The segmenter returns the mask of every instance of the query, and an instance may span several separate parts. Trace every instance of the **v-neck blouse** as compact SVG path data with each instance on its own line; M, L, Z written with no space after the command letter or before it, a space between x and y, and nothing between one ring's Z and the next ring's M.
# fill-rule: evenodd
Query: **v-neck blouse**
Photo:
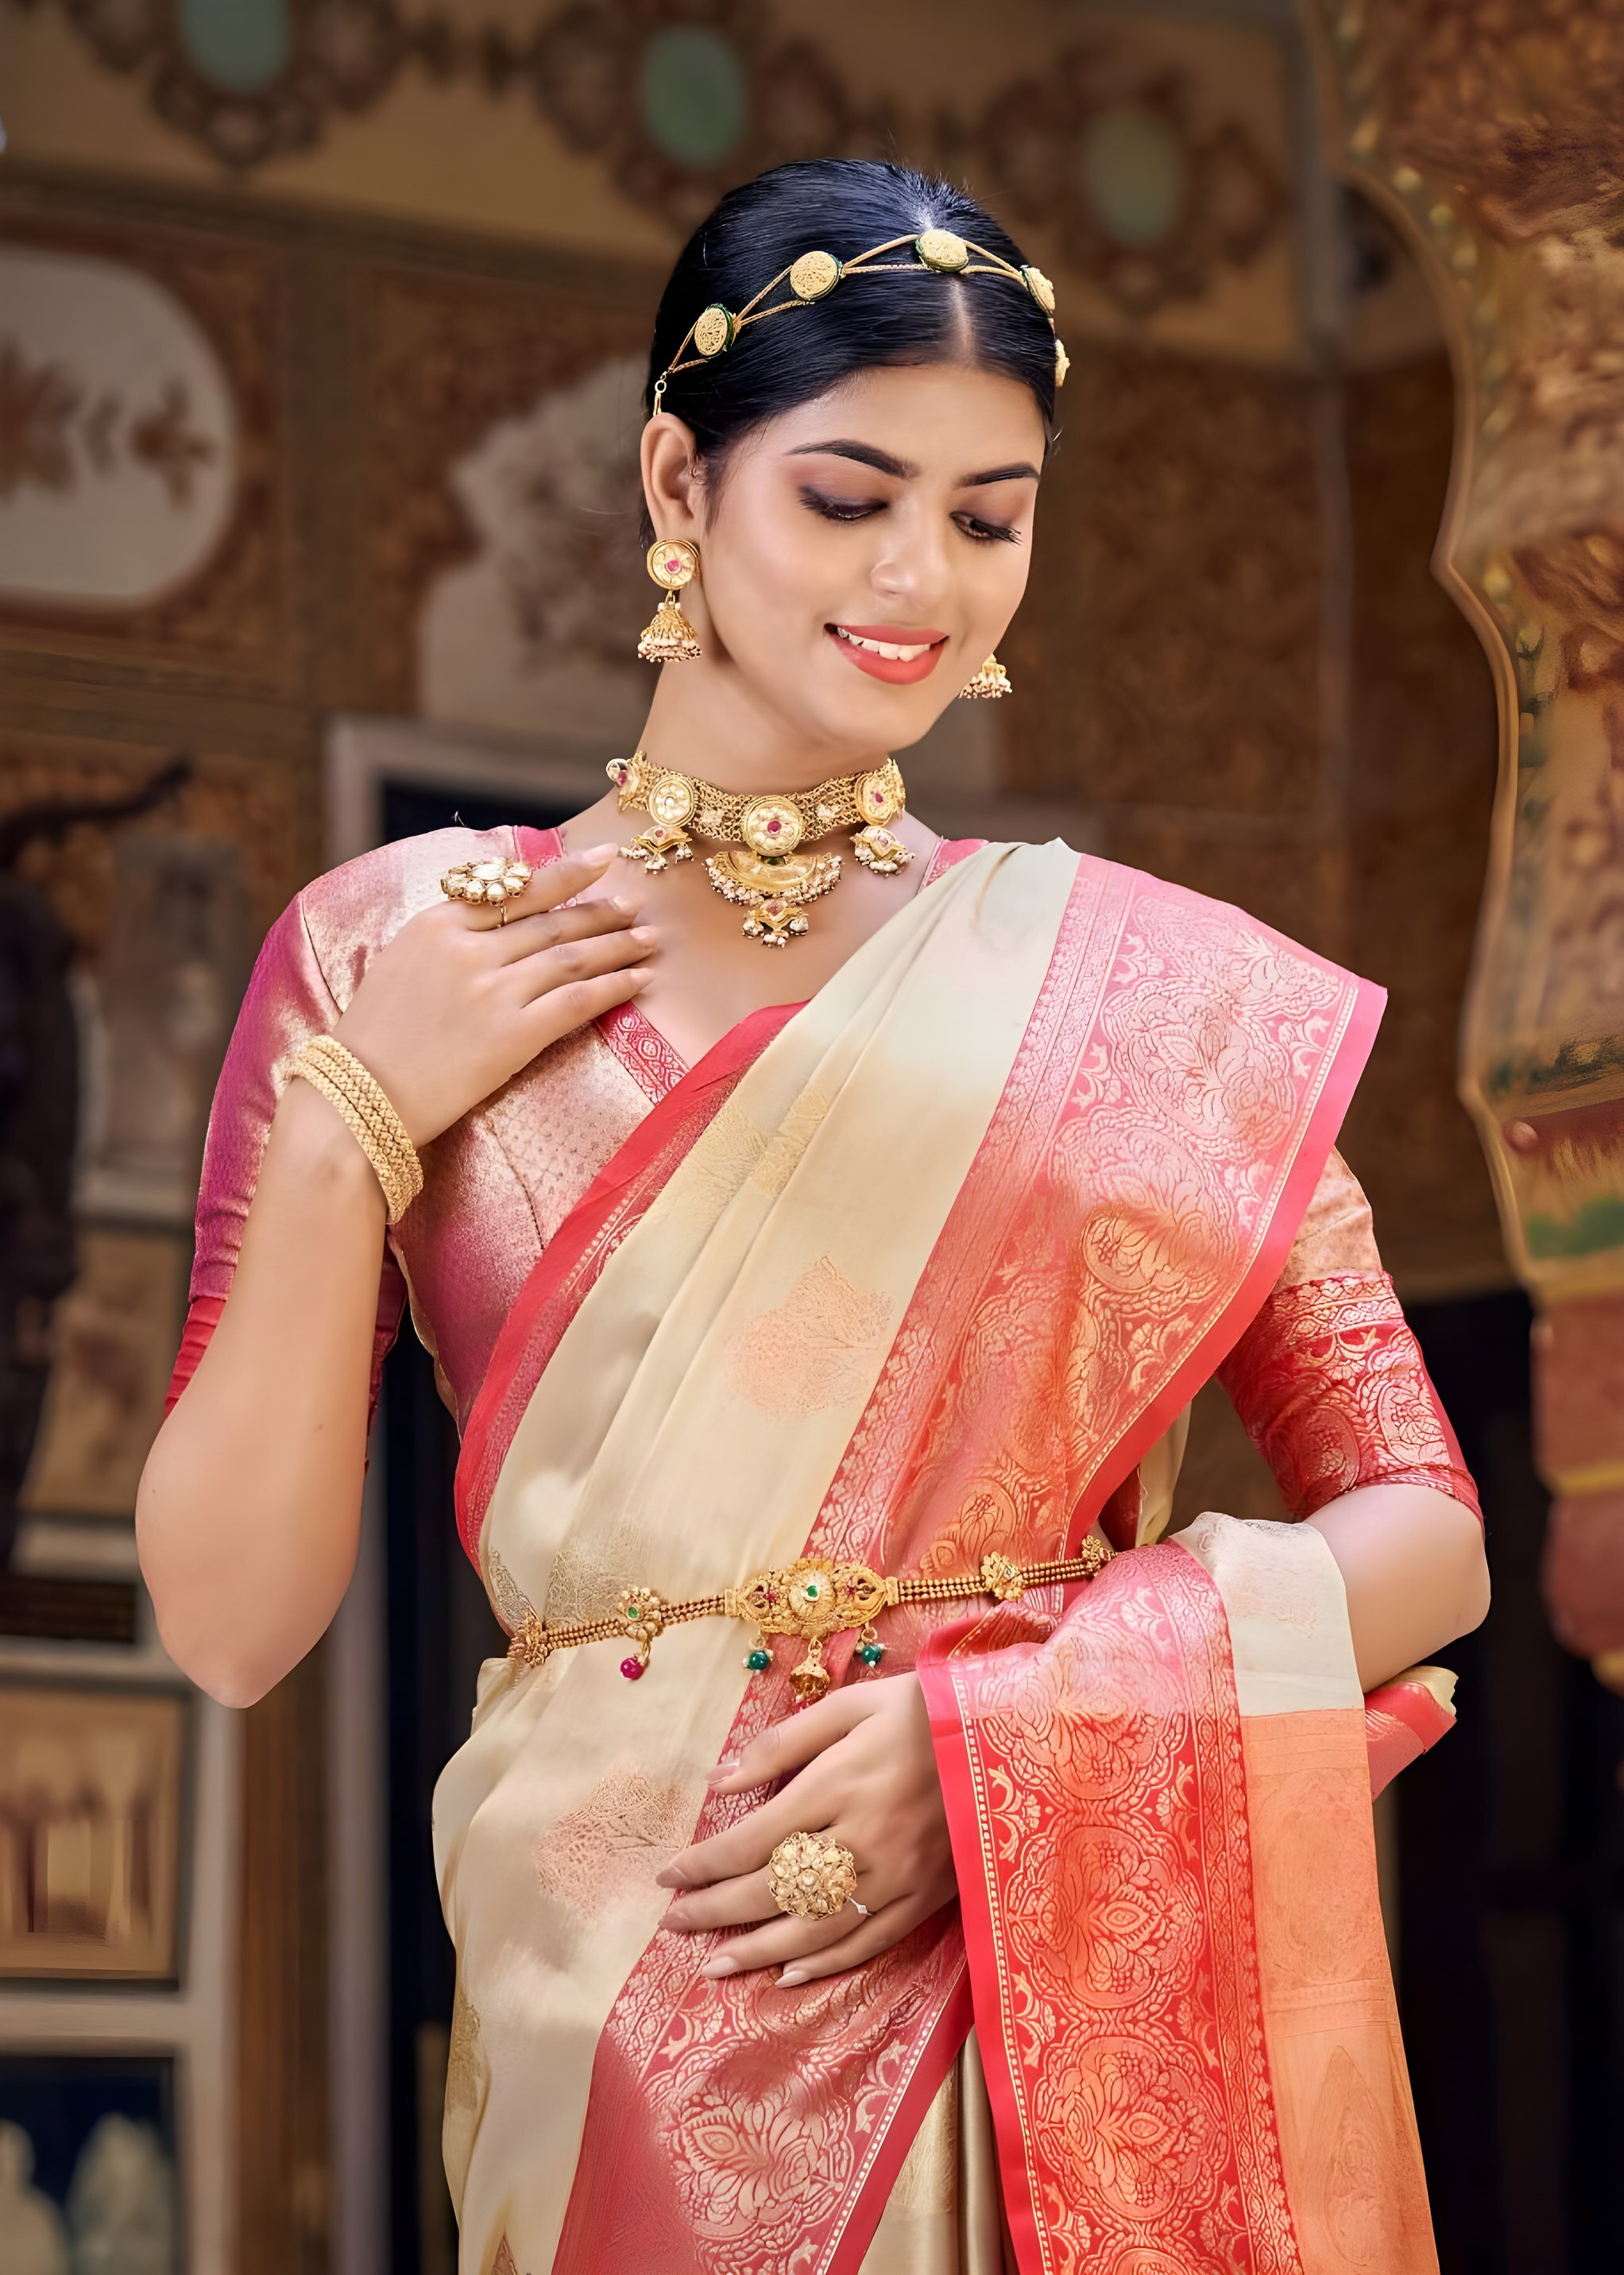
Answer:
M418 1335L434 1358L437 1385L462 1429L504 1320L548 1240L645 1115L689 1072L678 1052L632 1002L550 1046L506 1085L424 1149L425 1190L389 1236L381 1277L372 1372L372 1395L409 1302ZM542 865L562 856L559 833L508 827L484 833L453 828L392 843L325 874L303 889L268 934L249 985L215 1097L202 1172L189 1311L170 1402L193 1372L230 1291L270 1122L293 1059L309 1039L336 1026L372 959L411 917L439 900L439 878L455 863L503 854ZM981 841L939 843L919 888L923 889Z

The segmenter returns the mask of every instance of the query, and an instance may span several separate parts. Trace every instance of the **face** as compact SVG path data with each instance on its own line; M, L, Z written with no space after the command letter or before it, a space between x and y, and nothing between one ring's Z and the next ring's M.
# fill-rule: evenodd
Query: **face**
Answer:
M1045 431L1031 390L1005 375L950 365L872 370L771 422L739 444L714 496L697 493L703 608L715 633L721 667L746 681L759 705L808 740L865 751L900 749L918 740L974 675L1006 631L1024 590Z

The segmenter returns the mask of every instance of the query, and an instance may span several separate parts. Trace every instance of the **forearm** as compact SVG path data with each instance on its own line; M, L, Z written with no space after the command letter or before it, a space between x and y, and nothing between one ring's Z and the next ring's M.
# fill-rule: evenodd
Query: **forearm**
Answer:
M1431 1655L1481 1622L1488 1609L1490 1587L1481 1524L1475 1512L1441 1493L1417 1485L1375 1485L1360 1488L1327 1503L1308 1522L1326 1538L1343 1576L1358 1674L1366 1691Z
M333 1108L306 1084L294 1082L281 1102L272 1128L226 1309L192 1380L157 1438L143 1474L136 1515L140 1558L166 1648L200 1685L227 1704L250 1704L297 1663L324 1631L347 1585L358 1544L373 1340L384 1221L383 1198L366 1160Z

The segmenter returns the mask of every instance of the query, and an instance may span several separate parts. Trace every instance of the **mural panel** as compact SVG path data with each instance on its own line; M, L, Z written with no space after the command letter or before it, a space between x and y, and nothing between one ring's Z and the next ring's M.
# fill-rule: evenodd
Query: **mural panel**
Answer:
M108 657L287 685L298 669L276 406L282 324L280 261L261 246L223 245L185 230L74 226L0 207L0 647Z
M108 261L20 246L0 247L0 598L125 609L163 599L197 573L220 542L237 487L236 419L230 388L216 355L184 307L149 278Z

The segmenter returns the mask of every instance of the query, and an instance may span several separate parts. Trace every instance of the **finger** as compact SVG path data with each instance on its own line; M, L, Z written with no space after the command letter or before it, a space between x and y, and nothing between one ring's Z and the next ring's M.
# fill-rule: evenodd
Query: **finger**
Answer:
M570 986L639 964L647 957L656 942L653 927L631 926L583 939L565 941L529 957L515 978L523 1002L531 1003Z
M637 963L593 979L579 980L539 994L522 1008L520 1034L527 1042L532 1058L562 1036L576 1031L638 995L653 976L647 963Z
M873 1693L880 1686L869 1684L842 1689L774 1725L750 1742L737 1756L719 1764L707 1780L713 1791L744 1792L802 1768L849 1732L874 1710Z
M741 1822L679 1854L656 1878L656 1886L675 1889L694 1889L764 1870L775 1847L791 1833L808 1831L823 1833L834 1814L817 1786L802 1780L754 1809Z
M497 931L496 953L500 962L511 963L564 942L604 935L634 926L640 912L641 902L634 893L623 893L579 899L567 907L513 918Z
M793 1960L779 1977L780 1987L789 1988L848 1970L891 1948L940 1906L914 1895L905 1895L872 1912L869 1918L860 1921L842 1939Z
M677 1933L691 1933L769 1920L782 1916L771 1891L767 1872L763 1869L676 1894L658 1924L664 1930Z
M611 844L602 844L535 865L522 892L499 905L457 903L474 929L493 929L502 926L504 914L510 926L516 918L554 909L580 895L604 875L616 858L617 848Z
M824 1920L782 1916L752 1932L732 1938L704 1962L699 1972L712 1981L752 1969L773 1966L800 1965L850 1937L851 1924L860 1916L850 1908Z
M523 893L510 905L512 915L526 915L540 910L555 908L584 892L605 874L617 858L618 847L606 843L574 852L566 852L558 860L537 865Z

